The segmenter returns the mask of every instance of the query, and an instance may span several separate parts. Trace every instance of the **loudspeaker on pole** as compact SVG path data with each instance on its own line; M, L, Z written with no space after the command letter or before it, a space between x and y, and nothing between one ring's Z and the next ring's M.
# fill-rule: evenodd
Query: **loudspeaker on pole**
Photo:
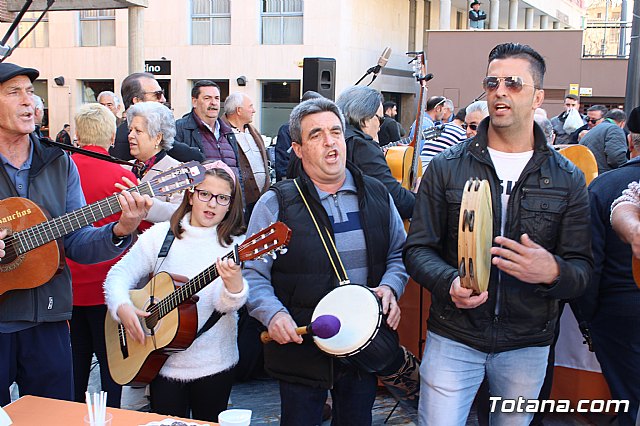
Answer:
M327 98L333 100L335 99L335 82L336 60L333 58L309 57L303 59L303 74L302 91L303 93L309 90L315 91Z

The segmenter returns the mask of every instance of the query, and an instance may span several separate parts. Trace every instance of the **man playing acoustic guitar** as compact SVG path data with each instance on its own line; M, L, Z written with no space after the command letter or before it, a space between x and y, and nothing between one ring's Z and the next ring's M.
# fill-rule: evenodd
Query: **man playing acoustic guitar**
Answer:
M40 75L37 70L8 63L0 63L0 178L0 219L5 218L0 225L0 282L9 278L3 275L8 268L19 268L20 261L2 263L2 259L16 253L19 244L8 236L8 229L14 229L18 222L28 222L31 209L25 210L26 216L6 209L2 201L12 197L27 198L47 210L53 218L81 208L85 203L76 166L61 149L44 145L34 134L34 88L32 82ZM18 383L20 393L69 400L73 400L72 362L68 322L72 309L71 275L62 255L64 268L42 285L28 289L9 290L0 295L0 406L10 403L9 388L14 381ZM110 259L121 253L131 242L130 235L145 216L152 203L150 197L124 191L118 198L122 212L120 221L99 228L85 226L67 235L63 241L66 256L80 263L95 263ZM28 269L24 275L34 272Z

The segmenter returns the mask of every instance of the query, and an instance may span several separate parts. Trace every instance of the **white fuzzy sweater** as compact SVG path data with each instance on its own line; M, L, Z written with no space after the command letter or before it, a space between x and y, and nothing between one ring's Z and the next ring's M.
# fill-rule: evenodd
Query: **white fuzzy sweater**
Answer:
M169 228L169 222L158 223L143 233L127 254L110 270L104 283L105 299L110 313L117 321L116 308L125 303L131 303L128 291L134 288L139 281L145 280L151 272L155 274L162 271L183 275L191 279L214 263L216 259L231 251L232 247L221 247L218 242L216 228L193 227L189 223L190 214L186 214L181 223L184 230L181 240L176 237L167 256L163 261L158 261L158 254ZM190 347L169 357L160 371L161 376L178 380L189 381L215 374L229 369L237 363L239 358L237 343L237 310L245 303L248 293L248 284L243 279L244 287L240 293L234 294L227 291L220 277L198 292L198 329L202 327L215 309L226 314L214 326L197 338ZM234 244L242 242L245 236L234 238Z

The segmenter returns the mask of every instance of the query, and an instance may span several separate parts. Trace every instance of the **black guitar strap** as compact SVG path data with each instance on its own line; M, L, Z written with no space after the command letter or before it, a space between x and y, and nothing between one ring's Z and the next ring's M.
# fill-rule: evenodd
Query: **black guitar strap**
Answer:
M222 313L214 309L211 315L207 320L200 330L199 329L195 337L197 338L204 333L214 326L221 318L226 313ZM158 258L165 258L167 255L175 238L175 236L171 229L169 229L162 244L161 249L158 255Z

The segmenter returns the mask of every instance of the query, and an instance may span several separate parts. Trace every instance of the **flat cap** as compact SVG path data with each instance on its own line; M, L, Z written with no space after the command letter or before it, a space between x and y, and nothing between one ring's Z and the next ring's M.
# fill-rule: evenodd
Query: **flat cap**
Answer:
M628 119L626 124L629 130L634 133L640 133L640 106L635 108L634 108L629 115Z
M3 83L17 76L24 75L28 77L32 82L37 79L39 75L39 71L35 69L31 68L26 68L10 63L2 62L4 63L0 63L0 83Z

